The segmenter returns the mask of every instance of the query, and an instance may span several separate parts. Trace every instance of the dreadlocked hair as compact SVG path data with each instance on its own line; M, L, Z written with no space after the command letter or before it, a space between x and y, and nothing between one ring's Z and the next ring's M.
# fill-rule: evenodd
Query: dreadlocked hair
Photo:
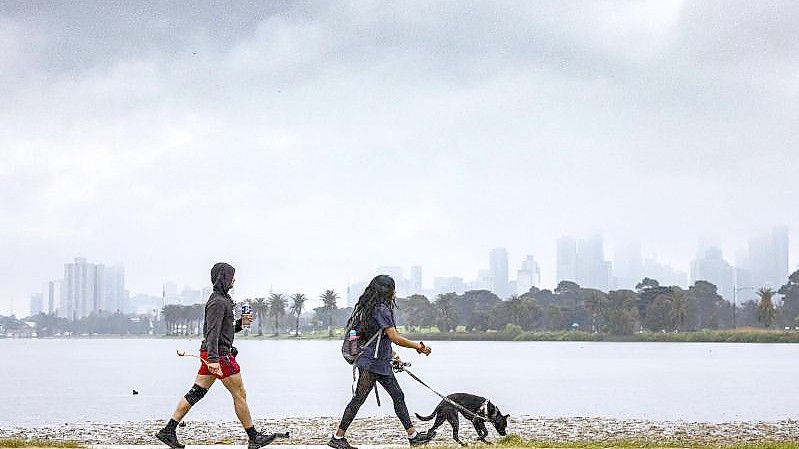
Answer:
M373 318L376 306L383 304L392 309L396 308L395 295L395 282L389 275L379 275L374 277L358 300L350 317L347 324L347 328L352 329L356 329L361 338L370 338L378 331L377 324Z

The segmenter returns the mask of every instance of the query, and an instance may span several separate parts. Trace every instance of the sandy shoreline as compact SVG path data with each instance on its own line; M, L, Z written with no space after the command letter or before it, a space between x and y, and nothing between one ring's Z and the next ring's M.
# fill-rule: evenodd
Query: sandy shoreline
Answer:
M661 422L638 420L622 420L598 418L546 418L523 416L510 418L509 432L531 440L564 442L573 441L643 440L652 441L683 441L695 443L731 444L749 442L780 441L799 441L799 421L789 420L777 422L734 422L717 424L684 422ZM110 424L95 422L30 427L12 426L0 426L0 438L53 439L75 441L86 444L158 444L152 436L163 423L159 421L144 421ZM319 417L315 418L288 418L276 420L256 420L257 427L266 431L287 431L291 433L291 439L279 440L279 444L324 444L337 422L337 418ZM187 421L186 426L179 428L179 435L185 444L245 444L245 435L237 422L209 422ZM395 417L367 417L356 419L348 433L348 437L353 443L368 444L402 444L406 442L403 430ZM463 441L475 441L476 436L470 423L461 418L460 434ZM435 443L452 444L450 426L445 424L439 430ZM499 438L494 429L490 427L490 441ZM416 423L419 429L426 429L430 423Z

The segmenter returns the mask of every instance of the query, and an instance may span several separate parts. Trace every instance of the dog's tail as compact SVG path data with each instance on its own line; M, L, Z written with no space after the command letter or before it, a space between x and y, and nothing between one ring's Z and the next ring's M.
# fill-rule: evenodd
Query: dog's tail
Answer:
M432 419L437 414L437 410L434 410L432 414L426 417L424 417L415 412L415 414L418 419L424 421L428 421Z

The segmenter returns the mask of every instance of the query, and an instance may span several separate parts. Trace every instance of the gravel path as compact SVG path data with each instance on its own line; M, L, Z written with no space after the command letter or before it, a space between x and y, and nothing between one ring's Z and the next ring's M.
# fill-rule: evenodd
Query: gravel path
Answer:
M656 441L683 441L693 443L709 443L726 444L773 441L799 441L799 421L761 422L737 422L716 424L683 422L662 422L592 418L545 418L523 416L511 418L508 431L527 439L558 442L575 441L639 440ZM79 423L37 427L33 429L0 425L0 438L14 437L70 440L88 444L157 444L152 436L164 423L153 421L111 424L97 423ZM279 440L279 444L324 444L337 423L337 418L288 418L277 420L256 420L256 426L266 431L290 431L291 439ZM354 444L406 444L404 432L396 417L368 417L356 419L348 433L348 439ZM203 422L187 421L185 427L179 428L179 435L186 444L245 444L245 435L237 422ZM476 435L470 423L461 418L460 436L463 441L470 442L475 441ZM435 443L452 444L450 426L445 424L439 430ZM490 440L499 437L490 426ZM421 423L419 429L426 429L430 423Z

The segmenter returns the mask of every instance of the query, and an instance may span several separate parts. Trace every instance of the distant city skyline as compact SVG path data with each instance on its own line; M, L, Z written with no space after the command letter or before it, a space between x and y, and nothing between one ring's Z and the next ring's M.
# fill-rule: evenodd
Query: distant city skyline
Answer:
M460 275L441 275L427 272L422 264L404 266L394 265L378 265L372 273L361 281L349 282L339 291L341 307L353 306L373 274L388 274L396 279L398 295L424 294L433 296L442 293L481 289L493 291L503 298L524 293L532 286L553 289L560 280L571 280L585 287L605 290L632 288L644 277L654 278L666 285L688 286L698 280L706 280L717 285L720 294L731 301L734 288L748 287L736 293L739 301L753 298L753 287L765 286L779 289L790 273L799 268L790 266L790 238L787 226L780 225L751 234L745 245L736 252L736 262L732 262L717 242L705 237L698 240L691 262L685 271L644 255L643 245L637 240L616 241L612 257L605 255L606 244L600 233L581 238L562 236L554 244L556 264L542 268L537 255L527 253L521 258L512 258L504 247L491 248L486 254L483 267L476 270L477 275L471 278ZM33 292L28 301L31 310L52 311L54 306L65 305L68 311L59 312L60 316L84 316L90 312L109 307L124 310L120 305L124 303L141 313L168 304L192 304L204 302L211 290L209 285L184 286L178 292L178 284L172 281L162 282L159 293L153 291L129 293L125 287L125 268L119 264L111 266L88 263L85 258L76 258L73 262L64 264L65 278L42 282L42 291ZM318 302L316 291L299 290L307 294L312 303ZM543 274L549 271L555 273L554 282L546 283ZM237 299L266 295L267 291L243 296L237 294ZM76 276L73 281L63 282L71 276ZM95 287L103 290L102 294L95 293ZM277 290L286 293L294 293L294 290Z

